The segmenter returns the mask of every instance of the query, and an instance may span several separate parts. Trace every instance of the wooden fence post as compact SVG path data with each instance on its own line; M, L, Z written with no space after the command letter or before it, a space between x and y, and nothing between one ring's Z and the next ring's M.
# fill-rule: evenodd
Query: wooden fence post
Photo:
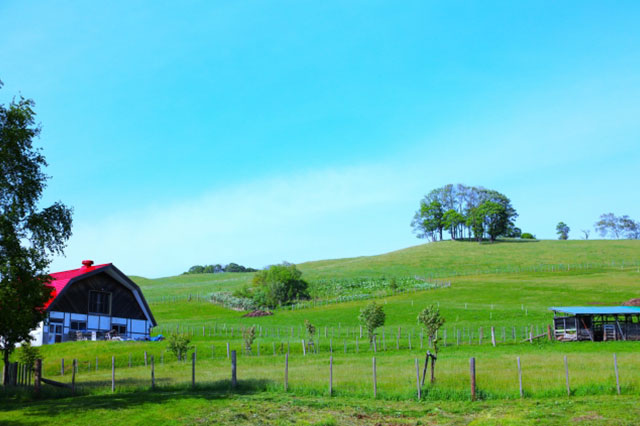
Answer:
M566 381L567 395L570 396L571 394L570 387L569 374L569 370L567 357L565 354L564 359L565 369Z
M287 392L288 388L288 363L289 355L287 352L285 355L285 362L284 381L284 391Z
M237 384L237 372L236 351L234 350L232 351L231 351L232 377L232 388L236 388Z
M372 359L373 377L373 393L374 399L377 398L377 377L376 364L376 360L375 355Z
M61 361L61 376L64 376L64 358L62 358Z
M617 357L615 353L613 355L614 363L614 367L616 379L616 384L617 394L620 395L621 393L619 378L618 366L617 361Z
M230 356L230 345L228 341L226 344L227 353L227 357L229 360Z
M419 363L418 358L415 358L416 378L417 394L417 398L419 402L421 398L420 373L419 368Z
M495 333L495 329L492 325L491 330L491 338L493 347L497 346L496 345Z
M195 350L192 354L192 387L195 387L195 379L196 361L196 353Z
M35 363L34 387L34 391L36 395L39 395L41 388L42 365L42 359L38 358Z
M147 351L144 351L144 364L146 368L148 365L148 360Z
M520 398L523 398L523 390L522 377L521 364L520 357L517 357L518 378L519 380L519 390Z
M470 361L470 374L471 396L471 400L474 401L476 400L476 377L475 358L471 356Z
M115 392L115 356L112 356L112 371L111 384L111 388L112 392Z
M305 341L303 340L301 340L302 348L304 357L305 355L306 357L306 350Z
M329 396L332 396L332 388L333 370L333 358L334 357L330 356L329 365Z
M77 363L77 359L75 359L73 360L72 369L72 394L75 394L75 389L76 391L75 384L76 369Z
M152 354L150 359L151 363L151 386L152 390L155 389L155 366L154 357Z

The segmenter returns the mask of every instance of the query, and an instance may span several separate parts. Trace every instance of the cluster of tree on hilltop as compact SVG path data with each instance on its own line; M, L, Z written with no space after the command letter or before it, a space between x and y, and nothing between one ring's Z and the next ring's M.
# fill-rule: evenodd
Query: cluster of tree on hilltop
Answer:
M478 187L473 187L460 184L449 184L439 188L435 189L430 192L421 200L419 209L415 214L411 224L418 237L434 240L443 239L443 232L448 232L452 239L474 239L480 241L486 236L493 242L498 236L513 237L521 237L521 229L515 227L514 221L518 215L509 198L497 191Z
M253 268L243 266L232 262L227 265L216 264L214 265L195 265L190 267L188 271L182 274L195 274L212 273L235 272L255 272L258 270Z

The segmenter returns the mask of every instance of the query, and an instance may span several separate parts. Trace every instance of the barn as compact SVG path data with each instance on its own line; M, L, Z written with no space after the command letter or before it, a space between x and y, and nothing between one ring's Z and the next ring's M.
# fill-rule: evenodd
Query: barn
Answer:
M53 279L47 284L53 288L52 297L45 306L47 317L32 333L34 346L76 340L99 340L116 338L126 340L145 340L149 338L150 332L157 324L139 287L123 273L111 263L96 265L90 260L84 260L81 268L49 274Z

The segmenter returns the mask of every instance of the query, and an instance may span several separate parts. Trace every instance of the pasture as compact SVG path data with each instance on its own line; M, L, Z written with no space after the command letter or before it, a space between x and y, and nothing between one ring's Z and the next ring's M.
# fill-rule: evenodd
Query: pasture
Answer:
M156 279L132 277L142 288L160 325L153 334L189 333L196 356L194 388L192 354L181 363L167 350L166 342L72 342L41 347L45 377L64 382L71 381L71 359L79 360L75 379L80 397L57 392L50 403L57 422L68 422L66 409L80 413L77 422L91 423L88 413L119 404L139 422L179 420L194 423L234 422L240 424L370 424L354 415L366 406L367 419L402 424L430 423L527 424L539 416L549 417L549 423L623 424L637 408L629 409L630 401L640 395L640 374L635 367L640 361L640 342L550 342L545 337L529 342L528 336L545 334L553 316L547 307L567 305L617 305L638 295L640 246L637 241L542 241L487 244L448 242L427 244L379 256L311 262L298 265L318 297L306 307L276 309L273 316L244 318L242 313L210 303L206 297L213 292L233 290L250 283L252 274L185 275ZM447 321L441 331L435 385L427 379L418 403L415 360L422 362L429 345L415 319L422 308L436 304ZM332 298L346 282L352 294L362 294L383 305L387 318L373 349L361 332L356 316L368 299L336 303ZM5 395L5 408L0 411L0 421L11 422L27 414L38 424L47 412L44 401L29 406ZM250 355L242 352L242 329L256 324L258 333ZM478 401L470 404L469 359L476 358ZM238 387L232 390L227 346L238 353ZM314 350L303 349L305 319L317 326ZM411 276L431 282L451 282L451 286L424 290L412 286ZM524 398L520 398L516 357L521 359ZM394 293L380 285L394 278L403 285ZM305 417L290 405L319 408ZM612 355L617 354L620 390L618 395ZM284 406L293 411L288 421L277 419ZM115 361L116 392L111 393L112 357ZM373 394L372 362L376 358L376 398ZM288 353L288 387L284 390L285 353ZM145 413L142 407L160 407L162 415ZM564 357L568 360L570 397L567 391ZM117 422L120 414L108 415L100 422ZM151 390L151 356L156 388ZM517 415L506 407L526 410L527 414ZM255 404L265 405L263 412L248 408ZM353 285L359 281L369 284L360 289ZM61 360L65 358L65 372L61 373ZM330 357L332 361L331 383L329 377Z

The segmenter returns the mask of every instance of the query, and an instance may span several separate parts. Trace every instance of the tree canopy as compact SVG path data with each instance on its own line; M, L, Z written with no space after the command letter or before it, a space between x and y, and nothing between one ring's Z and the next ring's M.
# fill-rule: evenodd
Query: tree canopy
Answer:
M565 223L561 221L557 224L556 228L556 232L558 236L558 239L563 240L567 240L570 231L570 227Z
M640 222L633 220L627 215L617 216L612 213L607 213L601 215L598 221L594 225L597 232L604 238L608 237L616 239L620 238L635 239L640 239Z
M486 237L493 241L500 236L513 237L519 237L521 233L520 229L515 227L514 222L518 215L509 198L497 191L478 187L471 187L460 184L456 185L449 184L431 191L422 199L411 224L418 237L432 240L443 239L443 231L448 231L452 239L463 239L472 237L479 241Z
M40 135L40 126L35 123L34 101L20 97L5 105L0 105L0 346L6 364L17 343L31 339L29 334L45 316L43 306L50 299L51 288L45 285L51 278L46 274L53 254L62 254L67 240L71 236L72 210L59 201L40 209L40 202L48 177L42 170L48 165L39 148L34 147L33 140Z
M195 265L190 267L188 271L182 274L194 274L215 273L232 272L230 273L243 272L255 272L258 270L253 268L247 267L232 262L227 265L216 264L208 265Z
M253 298L258 305L264 306L272 308L289 303L296 300L309 298L308 287L308 283L302 279L302 273L294 265L286 262L279 265L272 265L266 269L259 271L254 275L253 280L254 289Z

